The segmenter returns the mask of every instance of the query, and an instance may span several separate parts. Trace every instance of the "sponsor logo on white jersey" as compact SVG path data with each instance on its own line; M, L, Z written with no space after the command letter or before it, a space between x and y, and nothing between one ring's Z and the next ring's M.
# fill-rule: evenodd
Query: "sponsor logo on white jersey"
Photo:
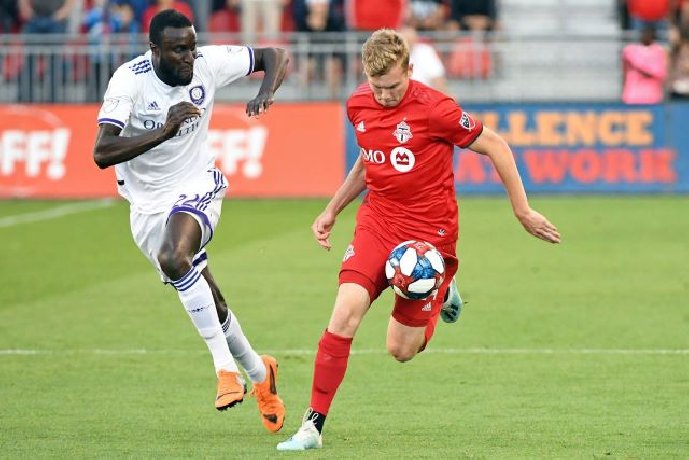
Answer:
M154 110L158 111L161 109L156 101L153 101L147 104L147 110Z
M397 124L396 130L393 133L395 137L399 143L405 143L413 137L410 127L404 120Z

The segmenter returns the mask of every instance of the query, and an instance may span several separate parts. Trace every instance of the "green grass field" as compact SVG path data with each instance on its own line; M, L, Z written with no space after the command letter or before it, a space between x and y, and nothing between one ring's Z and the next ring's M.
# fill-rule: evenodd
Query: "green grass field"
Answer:
M564 244L552 247L527 235L512 216L505 198L474 198L461 201L460 284L467 306L459 324L440 324L429 351L402 365L385 354L385 334L391 303L391 292L375 304L355 341L348 371L325 427L324 449L299 455L275 452L275 444L295 432L309 399L313 356L320 333L327 323L337 285L337 269L353 228L353 207L340 217L330 253L320 250L311 238L310 225L324 201L226 201L218 234L209 249L212 270L256 349L273 353L281 360L280 389L289 411L286 426L278 436L263 430L253 398L224 414L214 411L215 381L211 359L171 288L164 287L130 238L127 206L121 202L80 210L81 203L0 201L0 457L269 458L676 458L689 458L689 197L573 198L535 198L531 203L560 227ZM46 219L69 210L74 213Z

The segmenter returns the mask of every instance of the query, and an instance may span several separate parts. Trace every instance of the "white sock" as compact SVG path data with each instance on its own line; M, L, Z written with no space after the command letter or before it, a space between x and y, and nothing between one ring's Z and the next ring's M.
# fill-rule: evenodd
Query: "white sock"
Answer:
M253 349L243 332L236 316L228 309L228 315L222 326L229 348L233 356L243 367L252 383L260 383L264 381L266 377L266 368L261 358Z
M188 273L178 280L171 283L177 290L179 297L197 330L206 343L213 358L216 373L220 370L238 372L237 366L231 354L222 329L220 325L211 289L207 282L195 266Z

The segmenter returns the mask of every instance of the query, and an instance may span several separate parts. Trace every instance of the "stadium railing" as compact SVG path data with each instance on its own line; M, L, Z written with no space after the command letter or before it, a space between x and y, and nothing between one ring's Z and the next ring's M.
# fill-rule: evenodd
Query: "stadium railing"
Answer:
M481 35L450 33L425 34L424 40L432 43L445 65L449 89L458 100L467 102L618 101L621 89L620 52L627 40L622 33L596 35L588 34L512 34L500 33ZM0 35L0 103L82 103L100 101L111 73L122 63L148 50L148 41L145 35L113 35L101 35L97 44L85 35ZM280 94L282 100L296 101L313 100L343 100L362 80L360 49L368 34L349 32L321 34L292 33L280 35L276 40L259 42L253 46L281 46L288 49L291 57L289 72ZM248 78L221 90L217 99L227 101L244 101L254 95L259 83L259 78ZM241 37L236 34L199 34L199 44L240 44ZM341 64L342 72L332 71L332 62Z

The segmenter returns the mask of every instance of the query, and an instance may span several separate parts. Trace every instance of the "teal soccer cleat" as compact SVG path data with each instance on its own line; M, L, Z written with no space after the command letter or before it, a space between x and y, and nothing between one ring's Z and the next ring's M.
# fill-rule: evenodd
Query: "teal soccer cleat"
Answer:
M285 441L277 444L277 450L282 451L300 451L310 449L320 449L322 446L322 439L321 435L314 425L313 421L309 419L305 419L298 431L292 437Z
M444 302L440 313L442 320L446 323L453 323L458 320L462 310L463 302L459 294L455 278L453 278L448 288L445 301Z

